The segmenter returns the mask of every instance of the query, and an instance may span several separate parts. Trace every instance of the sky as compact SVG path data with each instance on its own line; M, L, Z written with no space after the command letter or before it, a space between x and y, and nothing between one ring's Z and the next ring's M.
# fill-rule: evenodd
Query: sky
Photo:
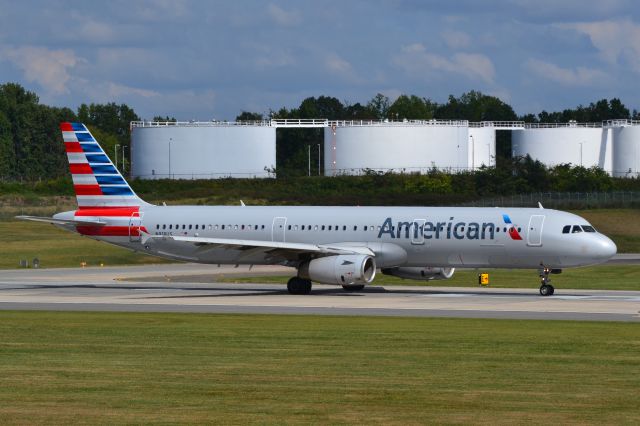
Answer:
M501 98L521 114L560 110L616 97L631 109L640 109L640 11L635 0L296 0L248 0L220 1L156 0L66 1L0 0L0 83L15 82L38 94L43 104L76 108L83 103L127 103L142 119L168 115L181 120L232 120L242 111L265 113L282 107L295 108L308 96L333 96L346 103L366 103L379 92L393 100L401 94L412 94L440 102L474 89Z

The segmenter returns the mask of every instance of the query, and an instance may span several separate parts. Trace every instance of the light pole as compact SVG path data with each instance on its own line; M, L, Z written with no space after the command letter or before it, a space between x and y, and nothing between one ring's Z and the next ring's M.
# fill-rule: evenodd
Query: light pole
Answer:
M488 150L488 161L487 166L490 167L491 167L491 143L487 144Z
M169 150L169 179L171 179L171 147L172 137L171 139L170 137L168 146Z
M475 170L475 144L473 135L468 136L470 137L472 145L472 161L471 163L472 171Z
M581 142L579 143L580 147L580 165L582 168L583 164L583 142Z
M321 148L320 150L321 145L319 144L317 144L318 150L318 176L322 175L321 174L320 172L321 168Z
M310 145L308 145L308 175L310 178L311 161Z
M125 171L125 145L123 145L121 146L122 150L121 162L122 164L122 172L124 175Z
M118 162L117 159L119 144L116 144L114 147L114 157L115 167L117 170L118 166Z

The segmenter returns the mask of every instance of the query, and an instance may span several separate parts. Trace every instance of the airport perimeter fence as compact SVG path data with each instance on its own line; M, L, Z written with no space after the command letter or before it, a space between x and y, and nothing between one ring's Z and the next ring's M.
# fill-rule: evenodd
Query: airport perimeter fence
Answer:
M509 195L497 197L492 197L463 203L459 206L490 207L538 207L539 202L546 208L575 209L602 208L640 208L640 191L616 191L614 192L549 192Z

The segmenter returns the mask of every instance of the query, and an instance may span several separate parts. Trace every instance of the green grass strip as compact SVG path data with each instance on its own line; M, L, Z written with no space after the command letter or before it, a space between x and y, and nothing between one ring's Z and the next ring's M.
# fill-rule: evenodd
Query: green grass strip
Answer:
M50 423L262 423L317 423L400 424L432 423L637 424L640 420L640 332L637 324L585 322L402 318L238 315L14 312L0 312L0 424Z

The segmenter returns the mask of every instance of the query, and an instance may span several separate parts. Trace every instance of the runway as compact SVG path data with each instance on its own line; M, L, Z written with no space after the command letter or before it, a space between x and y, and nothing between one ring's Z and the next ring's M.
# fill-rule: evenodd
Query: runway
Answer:
M234 313L349 315L447 317L619 321L640 321L640 291L563 290L559 287L553 297L541 297L536 288L528 289L460 288L429 286L372 286L359 293L345 293L341 287L314 284L312 295L300 296L289 295L283 285L267 284L234 284L210 282L197 282L197 277L206 276L209 281L214 276L248 272L248 268L219 267L204 265L182 264L134 267L34 270L0 270L0 310L44 310ZM252 273L263 274L292 274L292 269L274 266L253 268Z

